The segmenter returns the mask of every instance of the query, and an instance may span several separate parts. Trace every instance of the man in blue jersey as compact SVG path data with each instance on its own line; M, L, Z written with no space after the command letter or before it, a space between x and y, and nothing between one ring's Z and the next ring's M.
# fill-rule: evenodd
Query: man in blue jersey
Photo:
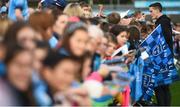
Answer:
M8 17L9 19L14 21L21 20L27 20L29 16L28 7L28 1L26 0L10 0L9 2L9 6Z

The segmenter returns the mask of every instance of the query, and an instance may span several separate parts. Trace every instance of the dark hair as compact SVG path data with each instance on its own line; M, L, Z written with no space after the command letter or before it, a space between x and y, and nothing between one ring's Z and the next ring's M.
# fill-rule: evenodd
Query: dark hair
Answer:
M62 48L63 47L64 48L69 52L70 52L71 55L73 55L73 54L70 48L70 39L77 30L82 30L87 32L87 30L86 25L82 22L71 22L69 23L68 23L63 34Z
M81 20L80 21L86 24L89 24L90 23L89 19L88 19L84 17L77 17Z
M140 35L141 37L139 29L135 26L130 26L128 30L129 32L129 39L128 40L130 44L130 49L136 49L139 44L140 38L141 40Z
M119 14L120 13L114 13L116 12L109 14L107 17L107 21L112 24L118 24L120 22L121 18Z
M151 31L153 30L152 25L144 24L142 24L141 27L141 33L143 33L147 34Z
M10 63L16 55L23 51L28 51L28 50L21 46L17 44L12 45L5 48L7 48L5 57L4 61L6 65Z
M140 39L140 33L139 29L135 26L130 26L128 30L129 32L129 40L132 41L139 41Z
M3 6L7 5L5 4L10 0L1 0L0 3L1 4L0 7L2 5Z
M116 38L112 33L109 32L105 33L105 37L106 35L108 39L108 42L111 42L115 44L119 44L118 43Z
M79 3L82 9L83 6L84 7L89 7L89 5L84 1L83 1Z
M142 11L138 10L134 12L133 16L135 17L139 14L141 14L141 12Z
M157 2L152 4L148 7L153 7L157 9L161 12L162 12L162 8L163 8L161 4L162 3Z
M110 24L106 22L102 22L101 24L100 22L100 27L103 31L104 32L109 32L110 26Z
M71 56L66 56L61 54L60 55L58 51L49 50L47 55L43 61L44 62L42 62L44 66L52 68L54 68L56 65L64 60L69 60L76 61L76 58Z
M19 31L26 27L30 27L30 25L25 22L21 21L20 21L13 23L8 29L5 34L3 43L6 45L12 45L13 47L13 45L18 43L17 39L17 35Z
M101 18L99 17L92 17L94 18L90 18L89 20L92 25L96 25L100 24L101 20L100 22Z
M116 36L117 37L120 33L125 31L126 33L127 31L127 27L126 26L118 25L114 25L110 30L110 32Z
M13 61L15 57L18 57L16 56L23 52L28 52L28 53L32 52L27 49L17 44L14 45L10 47L7 47L5 59L3 60L6 66L10 64L11 62L12 61ZM17 100L24 103L19 103L21 106L22 104L29 105L36 105L36 103L34 97L31 96L33 96L32 93L32 85L31 83L28 89L29 90L23 91L19 90L18 93L19 91L23 94L19 94L22 95L17 98L21 98ZM7 72L5 76L4 74L4 79L5 77L8 81L12 81L9 79L8 78L8 74ZM27 97L26 99L21 99L24 98L25 94ZM15 85L14 87L16 87ZM24 97L21 97L22 96Z
M49 50L50 48L49 43L45 41L35 41L36 45L36 48L47 49Z
M63 15L63 12L58 10L59 9L54 8L56 9L52 9L52 14L54 17L55 22L56 21L60 15Z
M138 27L142 26L141 25L140 22L139 22L134 19L132 19L129 24L130 25L134 25Z

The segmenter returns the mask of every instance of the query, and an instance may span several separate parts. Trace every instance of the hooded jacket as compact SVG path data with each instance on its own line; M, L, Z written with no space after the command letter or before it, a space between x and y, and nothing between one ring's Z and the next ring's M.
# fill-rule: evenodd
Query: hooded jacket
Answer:
M160 24L161 24L163 34L167 44L168 44L169 47L172 53L173 53L173 46L172 31L171 22L170 18L169 18L165 15L160 16L158 19L157 19L155 23L156 27Z

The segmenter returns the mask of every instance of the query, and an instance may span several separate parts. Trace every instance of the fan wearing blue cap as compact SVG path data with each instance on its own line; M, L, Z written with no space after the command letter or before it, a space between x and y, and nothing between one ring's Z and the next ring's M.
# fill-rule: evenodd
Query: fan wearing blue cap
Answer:
M4 6L0 8L0 14L5 13L7 13L7 8L8 7Z
M29 16L28 7L28 1L26 0L10 0L9 5L8 17L9 19L14 21L19 20L27 20Z
M52 8L56 7L62 9L64 9L67 4L66 0L41 0L42 8Z
M2 6L0 9L0 18L2 19L6 19L7 17L7 7L6 6Z

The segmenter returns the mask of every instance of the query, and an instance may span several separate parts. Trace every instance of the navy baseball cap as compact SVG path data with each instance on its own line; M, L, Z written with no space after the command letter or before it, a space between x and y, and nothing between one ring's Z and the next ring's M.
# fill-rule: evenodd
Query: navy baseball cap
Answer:
M56 6L60 8L65 8L65 7L67 4L66 0L45 0L42 2L43 8L52 8Z

